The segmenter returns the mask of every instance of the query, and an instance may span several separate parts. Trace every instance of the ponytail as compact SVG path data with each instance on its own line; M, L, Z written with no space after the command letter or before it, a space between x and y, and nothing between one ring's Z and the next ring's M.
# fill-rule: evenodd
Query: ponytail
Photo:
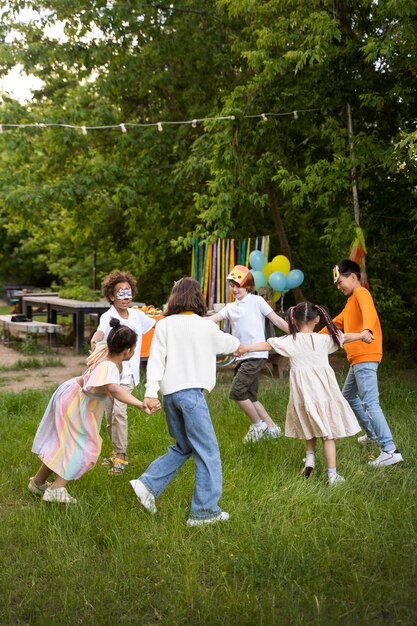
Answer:
M322 315L324 319L327 328L329 332L336 344L340 347L342 344L342 342L339 331L334 324L327 308L322 305L313 305Z
M312 304L311 302L302 302L294 306L289 308L287 314L287 318L290 332L294 339L298 331L297 323L303 326L312 321L320 314L323 318L330 335L339 347L342 343L339 331L335 326L329 312L325 306Z

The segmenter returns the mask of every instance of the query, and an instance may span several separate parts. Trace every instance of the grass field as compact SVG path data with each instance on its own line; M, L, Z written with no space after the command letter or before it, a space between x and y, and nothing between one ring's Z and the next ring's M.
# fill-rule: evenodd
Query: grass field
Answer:
M338 443L338 470L348 481L330 490L326 485L326 473L321 453L316 471L307 482L300 477L304 443L283 438L245 446L240 442L249 424L227 397L230 372L221 373L216 390L208 398L221 449L224 472L224 493L220 505L230 513L230 522L209 527L185 527L194 480L194 467L191 459L158 500L158 514L152 517L139 506L127 481L138 476L169 443L162 411L149 418L130 410L129 464L124 476L110 476L100 464L68 489L80 502L74 508L41 502L27 491L28 479L38 468L38 459L30 452L33 437L50 395L49 391L0 395L1 463L0 499L1 591L0 625L63 625L265 626L274 625L413 625L417 623L417 460L415 452L417 405L416 382L408 382L391 367L381 368L381 400L405 459L403 464L383 469L370 468L367 464L371 450L362 448L353 438ZM289 384L263 377L261 399L283 427ZM111 451L103 428L103 455Z

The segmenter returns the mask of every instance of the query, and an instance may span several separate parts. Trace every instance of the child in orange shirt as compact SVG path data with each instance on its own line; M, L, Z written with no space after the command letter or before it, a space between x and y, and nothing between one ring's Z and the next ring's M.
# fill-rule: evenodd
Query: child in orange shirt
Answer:
M336 327L346 333L359 333L365 330L370 330L375 340L371 343L357 342L346 344L345 348L350 367L342 392L344 396L349 403L366 434L358 438L358 442L363 445L374 442L379 444L381 451L380 455L374 460L369 462L370 466L381 467L391 465L401 462L403 458L396 446L385 416L380 406L377 375L378 366L382 358L382 333L379 318L370 292L360 284L360 267L356 262L346 259L337 264L334 269L334 281L337 287L348 299L343 311L332 320Z

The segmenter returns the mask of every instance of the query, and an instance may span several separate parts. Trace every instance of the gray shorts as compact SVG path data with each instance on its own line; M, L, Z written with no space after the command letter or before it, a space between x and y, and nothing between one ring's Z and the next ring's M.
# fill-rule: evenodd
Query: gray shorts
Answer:
M237 363L235 368L233 380L229 395L229 399L236 401L243 401L248 399L253 402L257 402L257 396L259 385L259 379L260 373L268 359L258 358L254 358L252 359L245 359Z

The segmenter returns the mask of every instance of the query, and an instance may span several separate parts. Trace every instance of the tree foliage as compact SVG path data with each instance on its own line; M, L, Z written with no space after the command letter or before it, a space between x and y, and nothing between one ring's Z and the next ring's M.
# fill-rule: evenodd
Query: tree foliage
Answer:
M369 280L387 324L398 324L398 308L411 319L416 307L416 185L415 76L417 3L411 2L292 0L188 0L163 4L148 0L119 1L41 0L35 4L40 16L38 22L17 24L17 12L31 3L19 0L4 11L0 35L0 72L18 63L45 82L26 107L5 97L2 108L2 123L48 122L78 125L116 125L122 122L151 123L228 116L235 119L163 126L162 133L154 126L82 133L68 128L6 130L0 137L0 217L5 234L0 250L4 278L14 268L37 281L53 278L64 284L91 283L93 254L97 261L98 278L117 266L129 269L139 277L141 298L161 303L173 279L188 271L191 242L196 232L201 239L272 234L272 253L284 253L305 273L304 296L339 309L341 304L330 281L331 265L348 254L354 231L352 184L357 184L361 225L366 235ZM63 23L65 38L53 41L46 28L55 22ZM348 131L348 104L352 110L353 136ZM5 40L9 32L19 32L12 45Z

